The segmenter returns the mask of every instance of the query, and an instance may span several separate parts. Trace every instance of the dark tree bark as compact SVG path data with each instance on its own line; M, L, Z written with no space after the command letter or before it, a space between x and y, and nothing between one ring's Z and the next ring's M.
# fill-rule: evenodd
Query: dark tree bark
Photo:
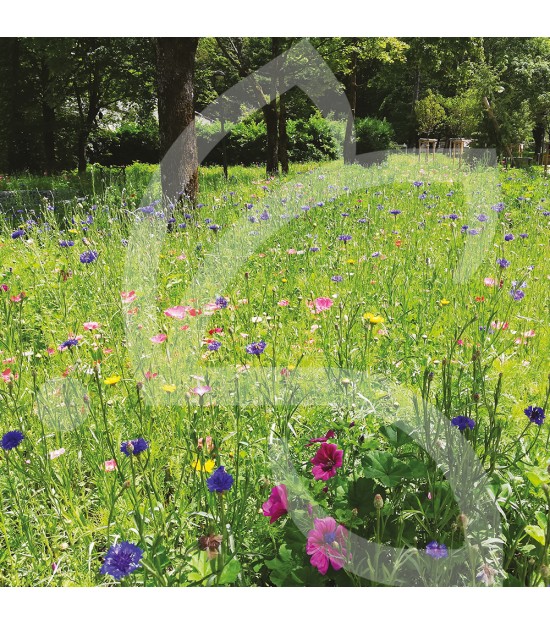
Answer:
M286 101L287 95L286 93L282 93L279 98L279 124L278 147L278 159L281 165L281 170L283 174L287 174L289 170L288 147L288 139L286 123L287 118L286 109Z
M532 133L534 139L535 145L535 155L538 159L538 155L542 153L544 149L545 127L543 123L539 121L534 127Z
M161 157L165 160L161 163L162 190L166 200L175 204L185 198L194 205L198 191L198 163L197 146L194 125L195 121L194 102L194 80L195 58L199 38L156 38L157 62L157 81L160 145ZM183 132L183 137L170 153L168 159L164 158L170 149Z
M40 64L41 99L42 117L42 136L44 152L46 175L52 175L56 170L55 137L56 115L55 108L51 106L49 99L50 83L50 72L46 60L42 58Z
M352 114L350 118L347 119L344 143L344 162L348 164L353 162L355 154L353 143L357 97L357 52L355 49L352 54L351 65L351 70L347 87L347 95Z

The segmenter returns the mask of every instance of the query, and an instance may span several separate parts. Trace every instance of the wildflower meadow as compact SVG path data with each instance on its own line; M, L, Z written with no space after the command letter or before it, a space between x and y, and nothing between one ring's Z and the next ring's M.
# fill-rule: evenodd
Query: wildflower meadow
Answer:
M0 184L13 201L0 217L0 585L9 586L346 586L391 585L546 586L550 584L549 315L550 186L542 168L508 169L483 160L393 153L374 165L292 164L288 175L268 178L258 167L232 167L227 181L218 167L202 167L197 205L165 208L153 166L135 164L125 169L92 167L85 176L2 177ZM53 190L30 201L23 188ZM78 194L62 192L80 185Z

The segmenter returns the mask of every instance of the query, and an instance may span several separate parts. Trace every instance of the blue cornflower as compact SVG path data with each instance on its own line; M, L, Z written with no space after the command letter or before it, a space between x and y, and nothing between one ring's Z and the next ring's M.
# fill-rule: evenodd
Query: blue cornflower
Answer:
M349 213L345 212L340 214L342 215L341 216L345 218L348 217L349 217Z
M223 309L225 309L228 305L228 300L222 296L220 296L216 298L215 303L218 306Z
M390 209L389 213L395 216L400 215L402 211L395 209L391 210Z
M468 232L469 235L475 235L479 234L479 231L476 229L470 229Z
M497 259L497 264L502 268L506 268L510 266L510 261L504 258L500 258L502 259Z
M419 187L423 185L423 182L421 181L415 181L414 180L413 185L418 188Z
M260 218L261 220L266 221L270 219L270 216L267 210L265 210L261 213Z
M11 238L14 239L20 238L26 234L25 230L21 229L17 229L11 234Z
M419 195L419 199L421 200L425 200L427 197L427 193L423 192L423 193Z
M448 552L447 548L444 544L440 544L436 541L431 541L433 542L428 543L426 547L426 554L435 559L440 559L448 557Z
M222 343L218 341L213 341L207 344L208 351L218 351L222 345Z
M352 236L350 235L344 234L338 236L338 240L346 242L351 240L352 238Z
M310 210L310 206L306 205L305 205L301 207L301 211L302 210L306 212Z
M104 575L110 575L118 580L128 575L141 566L140 561L143 555L143 551L138 547L132 543L124 541L116 545L111 546L106 554L104 562L99 572Z
M466 233L468 230L469 226L467 225L463 225L461 228L461 232L464 233Z
M476 218L481 222L487 222L489 218L488 217L486 214L481 214Z
M341 277L343 276L337 275L331 277L331 281L336 282L342 282L343 278Z
M233 484L234 480L233 476L226 472L224 466L220 466L207 480L207 486L210 492L215 492L222 493L229 490Z
M545 417L545 413L543 408L534 406L530 406L524 410L524 414L528 417L531 422L536 424L540 426L543 424Z
M76 338L69 338L60 345L61 350L62 349L67 349L76 346L78 346L78 339Z
M74 246L74 241L68 240L60 240L59 242L59 246L65 248L71 247Z
M0 443L0 447L5 450L8 451L15 448L23 441L24 437L23 433L18 430L13 430L15 431L10 431L3 435Z
M520 236L520 238L524 239L528 238L528 234L526 233L522 233L518 236Z
M252 343L246 346L246 352L249 354L258 356L262 354L266 348L266 344L263 340L258 342Z
M460 416L454 417L451 421L451 425L458 427L459 431L463 431L468 427L471 431L475 426L475 422L474 420L462 415L458 415Z
M220 226L216 224L211 224L210 226L209 224L209 229L216 232L221 229L221 226Z
M504 236L504 240L507 241L511 241L515 238L513 234L509 233Z
M120 451L127 456L133 455L137 455L142 452L149 448L149 444L144 438L138 438L133 440L122 442L120 446Z
M452 213L448 215L448 218L454 221L455 220L457 220L459 218L457 214L453 213Z
M320 248L315 246L309 249L310 252L316 252L320 251Z
M494 205L491 208L491 209L496 212L502 212L504 209L504 204L505 203L501 202Z
M367 223L367 219L365 218L361 218L356 221L359 221L357 222L362 224Z
M512 289L511 291L510 289L510 294L515 301L519 301L525 297L525 294L523 290L519 289Z
M80 262L84 264L88 264L94 262L98 257L98 253L95 251L91 250L87 250L80 255Z
M373 252L371 255L372 258L378 257L382 254L378 251L377 252Z
M178 223L178 228L183 229L187 227L187 224L185 223L180 223L179 225Z

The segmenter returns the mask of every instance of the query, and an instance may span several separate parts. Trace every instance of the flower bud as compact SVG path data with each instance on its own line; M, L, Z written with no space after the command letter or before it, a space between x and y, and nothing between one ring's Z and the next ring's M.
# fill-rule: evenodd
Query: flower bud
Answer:
M380 510L382 509L384 505L384 501L381 495L380 494L376 494L374 498L374 506L376 510Z

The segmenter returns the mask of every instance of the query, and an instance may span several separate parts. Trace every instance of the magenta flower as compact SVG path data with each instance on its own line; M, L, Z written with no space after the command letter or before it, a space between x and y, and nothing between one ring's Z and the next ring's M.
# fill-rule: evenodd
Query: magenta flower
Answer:
M326 443L322 443L316 454L311 460L313 466L312 471L315 479L326 481L336 475L336 469L342 466L343 452L342 450L338 450L336 444Z
M310 530L308 534L306 549L306 553L311 556L310 562L323 576L327 573L330 563L335 571L341 569L347 560L347 552L344 545L347 541L347 531L342 525L338 525L332 517L327 517L322 519L318 518L314 519L314 529Z
M267 501L262 505L263 515L270 518L270 524L274 523L279 518L288 512L288 499L286 486L283 484L273 488Z

